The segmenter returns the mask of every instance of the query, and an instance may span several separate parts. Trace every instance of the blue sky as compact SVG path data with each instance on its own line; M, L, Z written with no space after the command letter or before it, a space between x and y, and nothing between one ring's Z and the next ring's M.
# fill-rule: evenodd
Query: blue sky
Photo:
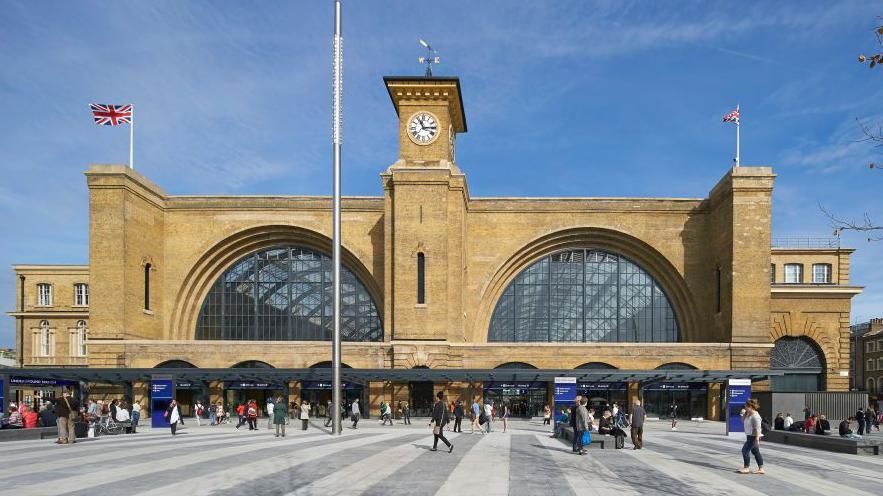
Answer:
M881 74L857 63L856 56L875 47L873 2L687 2L447 1L443 3L353 0L345 2L344 194L382 195L378 174L396 159L396 118L381 80L384 75L420 75L418 37L430 39L443 59L435 74L460 76L470 131L458 139L458 163L467 175L472 196L704 196L731 165L735 130L720 118L738 102L742 107L742 164L773 166L778 175L774 195L774 236L829 236L832 230L816 205L820 202L844 217L860 218L867 211L883 223L880 193L883 175L866 167L882 153L861 142L855 119L883 122ZM90 163L125 163L128 155L127 129L93 126L88 102L136 104L136 168L172 194L327 194L330 189L330 103L331 1L290 2L178 1L5 1L0 23L0 229L0 300L4 311L15 308L13 263L86 263L88 259L88 199L83 172ZM867 288L853 303L854 322L883 314L883 246L847 233L842 244L854 247L852 281ZM5 316L0 322L0 346L13 346L14 320Z

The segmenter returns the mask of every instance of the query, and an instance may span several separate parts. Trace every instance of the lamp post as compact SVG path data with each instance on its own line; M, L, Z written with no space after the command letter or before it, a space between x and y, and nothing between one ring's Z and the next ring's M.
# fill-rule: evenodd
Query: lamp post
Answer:
M332 123L333 131L333 231L332 240L333 262L333 324L332 347L332 410L329 414L333 415L332 428L332 434L340 435L342 430L340 412L342 399L340 370L341 360L340 312L341 308L340 297L341 230L340 223L340 182L341 154L342 82L342 61L341 0L334 0L333 68L333 110Z

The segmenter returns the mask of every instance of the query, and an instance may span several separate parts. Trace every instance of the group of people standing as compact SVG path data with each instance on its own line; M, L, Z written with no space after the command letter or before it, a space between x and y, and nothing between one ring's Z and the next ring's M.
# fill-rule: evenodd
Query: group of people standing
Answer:
M618 450L624 447L625 429L630 429L634 450L643 449L643 428L646 417L646 412L638 399L634 400L632 412L629 416L614 403L612 409L604 409L595 429L595 409L588 406L588 398L581 396L577 396L572 407L565 410L558 425L569 424L573 431L572 452L582 456L587 453L585 442L591 439L591 432L614 437L615 446ZM556 429L556 434L561 430Z

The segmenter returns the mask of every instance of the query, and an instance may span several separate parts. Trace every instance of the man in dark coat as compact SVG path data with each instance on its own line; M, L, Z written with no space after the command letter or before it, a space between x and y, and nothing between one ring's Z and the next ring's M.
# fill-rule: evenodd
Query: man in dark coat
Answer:
M450 414L447 401L442 391L439 391L436 395L438 399L433 407L432 418L430 425L434 424L433 431L434 439L432 451L437 451L437 444L440 438L449 448L449 454L453 451L454 446L444 437L444 426L449 422Z
M79 412L79 403L71 396L69 391L65 390L60 398L55 400L54 410L57 417L58 433L58 439L55 444L71 444L75 443L76 439L74 424L76 418Z

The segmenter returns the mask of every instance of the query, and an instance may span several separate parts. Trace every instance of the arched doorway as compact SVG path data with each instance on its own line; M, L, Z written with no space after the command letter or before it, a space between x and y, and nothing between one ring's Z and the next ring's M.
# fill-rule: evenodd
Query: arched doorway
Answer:
M431 416L431 413L434 401L434 383L431 381L410 381L408 384L408 390L409 404L412 416ZM412 369L429 369L429 366L416 366Z
M311 408L311 415L317 417L327 417L331 406L332 394L332 380L327 380L301 381L301 401L309 401ZM363 395L364 389L362 385L347 381L342 381L342 388L343 396L342 401L345 406L344 416L346 410L350 409L354 400L358 397L363 406L367 404ZM332 365L331 361L323 361L310 366L311 369L330 369ZM351 366L341 362L341 369L351 369Z
M770 357L770 369L785 371L784 376L773 376L771 382L771 388L773 392L815 392L824 390L824 378L823 373L825 366L824 354L818 346L811 339L804 337L782 337L775 342Z
M650 414L657 415L661 418L669 418L673 415L679 418L688 419L693 418L706 417L708 409L708 384L703 382L680 382L674 381L668 381L652 382L642 387L642 393L645 410ZM668 371L689 370L697 370L694 366L680 362L670 362L656 367L656 370Z
M175 399L179 403L182 416L189 417L195 415L196 401L201 401L204 405L208 405L208 387L203 381L193 381L175 376ZM195 365L188 361L177 359L171 359L158 364L153 368L172 369L188 369L197 368ZM203 417L208 418L208 410L204 409Z
M528 418L541 415L544 406L548 401L548 382L542 381L509 380L503 373L503 377L484 383L483 388L485 401L491 401L495 406L497 415L503 415L503 405L508 405L512 417ZM494 370L521 369L537 369L533 365L523 362L508 362L496 366Z
M614 403L618 405L625 405L627 401L628 389L628 383L622 381L614 382L598 380L588 380L577 383L577 393L582 396L587 398L590 406L596 410L596 417L600 417L600 414L606 409L611 408ZM578 370L615 370L618 368L603 362L587 362L575 368Z
M288 384L269 378L256 377L250 373L247 379L229 381L225 383L225 397L228 411L235 409L237 405L253 400L257 403L259 412L266 413L266 406L269 401L275 401L277 397L281 397L283 402L288 400ZM271 369L276 368L268 363L258 360L246 360L232 365L230 369Z

